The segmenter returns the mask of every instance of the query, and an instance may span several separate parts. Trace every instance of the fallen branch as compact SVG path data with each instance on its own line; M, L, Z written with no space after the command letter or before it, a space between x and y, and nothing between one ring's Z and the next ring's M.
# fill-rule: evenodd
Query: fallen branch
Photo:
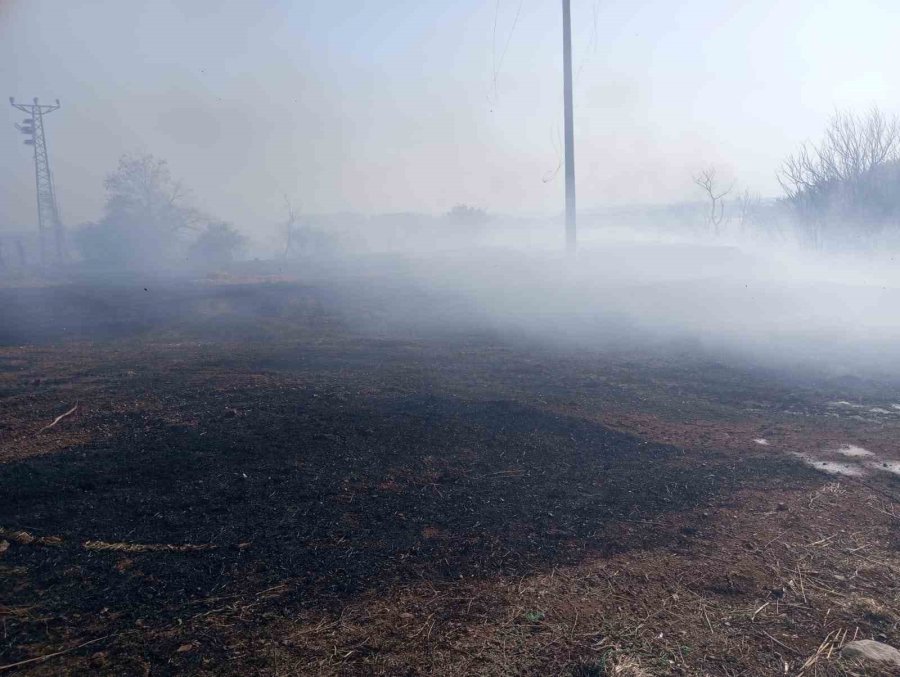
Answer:
M838 645L841 638L842 628L836 630L829 633L821 643L815 653L808 658L800 669L797 677L803 677L806 670L816 665L822 656L830 657L833 650ZM847 634L845 630L844 637Z
M752 614L751 618L751 622L755 620L756 616L764 609L772 603L770 602L766 602L761 606Z
M767 637L774 642L783 648L792 653L799 656L799 652L797 650L790 647L780 641L767 632L763 630L761 632Z
M206 551L215 549L219 546L212 544L149 544L127 543L122 542L114 543L95 540L90 540L83 543L83 548L94 551L106 551L135 553L140 552L189 552Z
M78 408L77 402L70 410L59 416L54 419L53 422L39 430L37 434L40 434L52 428L57 425L60 421L69 416L73 414Z
M107 635L102 637L91 640L70 648L49 654L4 665L0 665L0 671L3 671L28 664L44 661L57 656L65 654L106 639L112 635Z
M35 536L26 531L16 531L10 530L0 527L0 537L22 545L29 545L33 544L42 545L58 545L62 543L63 539L57 536L47 536L45 537Z

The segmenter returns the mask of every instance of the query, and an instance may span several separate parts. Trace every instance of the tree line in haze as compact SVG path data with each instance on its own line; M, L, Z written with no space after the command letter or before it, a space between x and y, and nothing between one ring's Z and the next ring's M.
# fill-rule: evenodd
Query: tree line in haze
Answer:
M776 174L784 196L768 202L747 191L733 197L734 184L726 184L719 179L713 166L692 177L705 199L703 220L713 235L718 235L725 225L737 225L740 230L770 230L791 231L803 245L816 249L831 248L867 248L900 243L900 121L895 115L889 116L873 107L867 113L837 112L829 120L825 132L818 143L805 143L784 161Z
M900 245L900 119L874 108L863 114L839 111L831 117L819 142L804 144L784 161L777 174L784 195L767 200L748 190L738 191L711 166L691 177L703 198L696 203L610 210L579 216L584 227L663 228L691 230L710 240L729 235L791 238L812 249L869 248ZM200 212L192 204L188 190L172 176L166 161L150 155L124 155L105 181L106 200L101 219L70 230L70 249L84 264L98 267L149 268L181 263L210 268L221 267L243 256L249 240L233 225ZM459 204L440 217L417 214L298 216L286 197L287 216L276 242L269 243L274 256L285 259L329 254L348 247L352 241L362 242L371 250L389 250L438 243L479 245L485 234L506 227L514 236L516 223L534 226L529 220L497 219L480 208ZM0 240L0 267L25 266L29 258L21 238Z
M733 183L722 182L713 166L692 177L703 195L703 201L680 216L704 230L706 237L717 238L727 232L744 235L791 236L810 248L867 248L888 241L900 244L900 120L874 108L863 114L839 111L832 116L819 143L806 143L786 159L777 174L784 195L767 201L748 190L736 192ZM231 224L203 215L191 206L187 191L171 175L166 162L149 155L125 155L104 183L107 195L103 218L76 229L72 237L85 262L110 265L155 265L180 260L203 266L221 266L239 257L247 241ZM370 245L380 239L390 248L403 246L420 235L426 240L448 234L473 241L492 227L492 217L482 209L459 204L437 219L417 214L394 214L377 217L298 217L286 197L288 216L283 230L284 246L279 255L285 258L332 252L346 244L341 238L368 237ZM337 223L352 226L342 232Z
M85 224L75 229L72 238L85 263L102 266L153 267L181 260L204 266L219 266L234 261L245 244L245 237L231 225L202 214L191 205L188 194L180 182L174 180L166 162L149 155L126 155L121 157L117 169L105 179L106 199L103 215L97 222Z

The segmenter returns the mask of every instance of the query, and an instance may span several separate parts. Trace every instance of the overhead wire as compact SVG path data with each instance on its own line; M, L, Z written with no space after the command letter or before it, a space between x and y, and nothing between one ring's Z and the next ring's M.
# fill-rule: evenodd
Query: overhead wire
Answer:
M600 0L594 0L592 7L592 30L590 39L581 59L575 75L575 84L577 85L581 74L591 55L595 54L598 46L599 35L598 31L599 15L599 8Z
M592 7L592 29L590 38L582 56L574 78L574 87L578 84L580 77L591 55L596 53L599 41L599 10L600 0L594 0ZM563 159L561 148L562 144L560 131L558 123L553 126L551 133L551 141L557 162L556 168L547 172L542 176L542 182L546 184L556 179L562 167Z
M555 169L545 173L542 179L542 183L551 183L557 176L562 167L563 162L562 149L562 142L560 130L558 123L551 129L551 141L557 160L557 164Z
M496 0L494 18L492 33L492 95L489 100L491 105L495 105L498 99L499 80L499 76L502 71L504 61L520 18L524 0L520 0L517 7L510 30L509 30L503 47L498 60L497 55L497 31L499 20L500 8L501 0Z
M488 98L489 104L493 107L499 99L499 80L507 54L521 16L524 0L519 0L511 26L498 57L497 44L497 38L500 16L501 0L495 0L494 15L492 26L492 69L491 92ZM594 0L592 7L592 28L590 38L575 74L575 80L576 86L591 55L596 53L599 40L599 33L598 29L600 0ZM547 183L553 181L558 175L563 165L561 132L557 123L551 130L551 141L557 161L556 167L543 175L542 182Z

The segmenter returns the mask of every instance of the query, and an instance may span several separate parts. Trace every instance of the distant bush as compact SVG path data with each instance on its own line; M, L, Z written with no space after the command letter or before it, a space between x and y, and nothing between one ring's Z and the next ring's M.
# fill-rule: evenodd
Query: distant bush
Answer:
M202 230L197 238L190 246L188 252L188 257L191 262L204 266L216 266L226 264L235 260L236 256L246 243L246 238L229 224L222 222L215 222L209 224Z
M180 182L173 179L166 162L151 155L122 155L117 168L105 179L106 199L103 216L99 221L82 225L73 232L73 239L83 259L90 264L116 267L148 268L182 262L186 259L196 264L215 265L231 261L245 244L244 237L230 225L210 220L191 205L187 191Z
M458 227L471 228L480 227L485 225L490 222L491 218L485 210L463 204L458 204L451 209L444 217L450 224Z
M831 244L863 243L890 230L900 229L900 122L896 116L887 117L875 107L863 116L840 111L831 118L822 141L817 145L805 144L784 162L778 178L785 192L785 202L795 217L807 242L816 248Z
M180 183L172 179L167 163L150 155L123 155L116 170L107 176L104 184L107 194L103 217L98 222L84 225L75 234L75 241L84 259L90 262L136 266L150 266L175 260L181 253L191 231L199 224L200 216L187 202L186 192Z

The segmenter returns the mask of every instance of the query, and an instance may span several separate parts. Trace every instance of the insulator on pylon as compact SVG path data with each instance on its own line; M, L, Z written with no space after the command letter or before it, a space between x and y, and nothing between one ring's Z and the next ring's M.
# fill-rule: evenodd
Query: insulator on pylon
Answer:
M24 142L25 145L29 145L33 146L34 144L34 140L30 139L26 139Z

